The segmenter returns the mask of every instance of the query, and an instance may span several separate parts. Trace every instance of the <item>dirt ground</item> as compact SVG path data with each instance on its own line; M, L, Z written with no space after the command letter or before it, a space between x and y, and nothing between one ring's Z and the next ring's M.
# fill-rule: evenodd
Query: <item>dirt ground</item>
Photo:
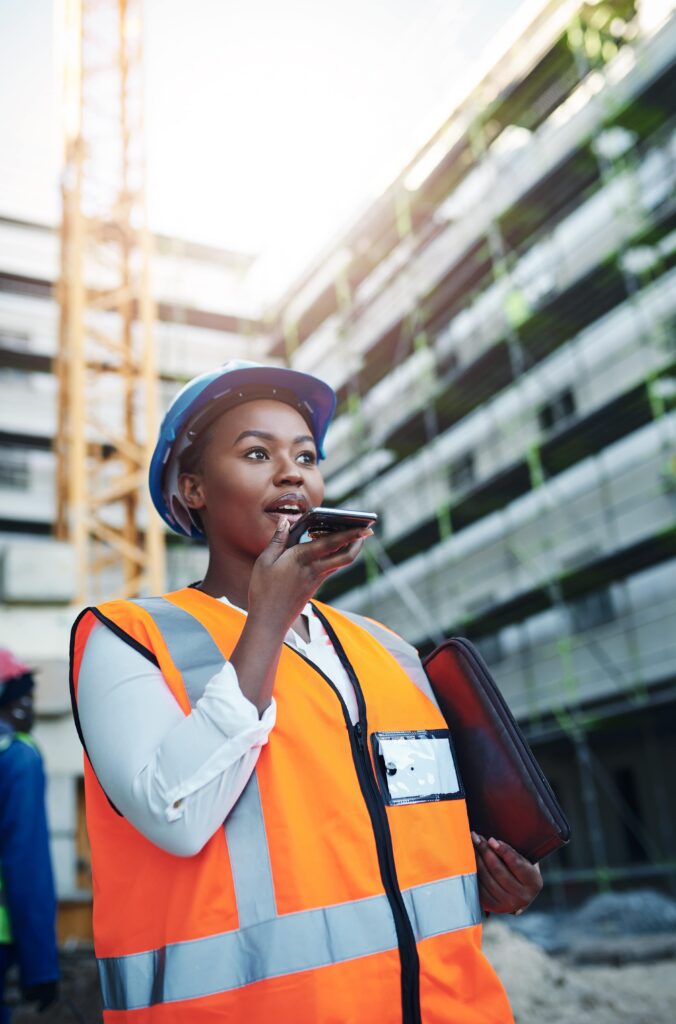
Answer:
M616 956L608 944L600 951L607 960L637 959L642 962L623 963L619 966L582 965L574 963L575 951L565 958L553 957L499 921L491 920L484 929L485 950L503 981L513 1006L516 1024L673 1024L676 1019L676 935L664 936L657 945L653 936L637 937L616 945ZM58 1005L40 1016L24 1007L15 1012L12 1024L100 1024L101 1015L95 964L91 952L80 950L63 953L63 998ZM589 950L583 959L590 959Z
M634 937L631 941L634 956L641 961L614 966L582 965L551 956L498 921L489 921L484 931L484 948L502 980L512 1003L516 1024L673 1024L676 1019L676 936L667 937L656 947L652 937ZM628 950L619 943L614 956L611 946L606 943L606 958L621 960L627 958ZM644 961L643 953L657 959Z

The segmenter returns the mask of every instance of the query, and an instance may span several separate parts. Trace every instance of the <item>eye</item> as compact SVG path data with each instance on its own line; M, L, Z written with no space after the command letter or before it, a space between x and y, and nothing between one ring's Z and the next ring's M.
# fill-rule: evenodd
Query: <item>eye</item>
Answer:
M269 457L266 449L261 447L255 447L245 452L245 458L255 461L261 461L266 459Z
M317 455L312 451L309 450L301 452L297 457L297 460L306 465L315 465L317 462Z

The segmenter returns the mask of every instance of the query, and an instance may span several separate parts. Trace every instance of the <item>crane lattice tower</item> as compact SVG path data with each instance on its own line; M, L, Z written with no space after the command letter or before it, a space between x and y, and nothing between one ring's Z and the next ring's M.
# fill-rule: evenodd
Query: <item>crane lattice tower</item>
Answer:
M64 67L64 160L62 190L61 267L57 293L60 305L60 337L56 367L59 391L57 435L57 535L72 542L78 563L78 602L106 596L132 597L147 592L162 592L164 569L163 532L159 518L150 506L145 479L157 427L157 382L153 338L154 307L149 278L150 246L145 214L142 82L142 0L65 0Z

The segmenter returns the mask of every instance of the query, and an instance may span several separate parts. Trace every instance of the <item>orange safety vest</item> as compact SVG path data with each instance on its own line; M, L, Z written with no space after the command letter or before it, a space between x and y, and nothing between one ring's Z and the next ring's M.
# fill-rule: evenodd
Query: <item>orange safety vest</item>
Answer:
M448 782L449 735L415 650L376 622L313 604L356 690L361 720L353 727L339 692L324 674L290 646L284 645L275 682L277 721L247 786L223 825L196 856L182 858L163 851L138 832L109 802L85 756L85 781L94 888L94 932L106 1024L188 1024L217 1021L308 1024L507 1024L514 1021L503 988L481 950L481 931L475 860L462 790ZM191 587L157 598L110 602L82 613L72 630L71 675L76 720L78 670L90 630L99 619L157 665L186 716L237 643L245 620L243 613ZM396 775L397 763L383 761L382 750L414 750L445 763L447 792L398 799L388 791L388 773ZM404 795L414 772L401 776Z

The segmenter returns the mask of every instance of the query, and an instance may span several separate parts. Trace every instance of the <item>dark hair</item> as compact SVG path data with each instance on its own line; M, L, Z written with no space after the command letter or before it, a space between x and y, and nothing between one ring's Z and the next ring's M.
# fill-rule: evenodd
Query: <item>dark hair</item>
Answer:
M178 461L179 480L182 474L202 474L204 467L204 457L213 435L213 429L217 421L215 420L180 454ZM187 507L188 514L194 521L196 526L202 533L206 533L201 515L198 510Z
M4 707L19 699L27 694L31 693L35 685L32 673L25 673L19 676L16 676L0 684L0 707Z
M204 468L204 457L213 435L213 429L217 421L215 421L202 433L180 454L178 462L178 468L179 476L185 473L192 474L202 473Z

